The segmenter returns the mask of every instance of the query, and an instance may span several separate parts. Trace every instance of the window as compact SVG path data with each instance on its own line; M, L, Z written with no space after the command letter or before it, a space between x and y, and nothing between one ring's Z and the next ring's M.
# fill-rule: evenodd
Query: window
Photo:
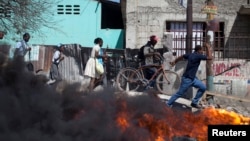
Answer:
M102 11L101 22L101 28L104 29L108 29L106 28L113 29L121 29L125 28L123 26L123 22L122 17L121 8L119 4L115 4L110 2L103 2L102 4L102 8L101 13Z
M57 8L57 14L62 15L64 14L69 15L79 15L80 13L80 5L58 5Z
M185 53L186 47L186 43L187 27L187 23L185 22L173 22L169 21L171 22L166 22L166 30L167 32L172 34L173 35L173 39L172 43L173 51L177 53L177 55L181 55ZM204 22L193 22L192 33L192 49L194 49L196 44L197 45L199 44L202 45L206 40L206 28L207 24ZM224 23L222 22L220 22L219 27L219 31L216 31L214 34L213 47L216 54L221 55L220 53L223 51L224 47ZM221 56L216 56L219 57Z
M11 12L10 8L2 4L0 6L0 17L6 18L7 17L11 17Z

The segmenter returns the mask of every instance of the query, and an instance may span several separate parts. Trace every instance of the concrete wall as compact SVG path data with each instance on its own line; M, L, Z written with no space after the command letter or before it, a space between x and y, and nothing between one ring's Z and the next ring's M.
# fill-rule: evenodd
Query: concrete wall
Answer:
M213 65L214 74L215 74L214 80L215 88L216 91L221 91L227 94L232 95L237 95L243 97L249 95L248 88L250 86L249 82L250 78L249 76L250 68L250 64L249 62L245 60L241 60L237 59L237 60L230 59L230 61L215 61ZM224 71L226 71L225 73L216 76L216 74L219 74ZM232 67L236 65L239 65L239 67Z
M186 8L180 5L179 2L181 0L157 0L157 2L154 0L129 0L125 1L121 1L122 9L125 21L124 20L126 32L126 48L137 48L144 44L148 39L149 35L155 34L162 38L164 33L166 29L165 24L166 21L186 21ZM238 16L238 12L242 4L247 4L247 0L227 1L229 0L217 0L213 2L218 8L218 14L214 17L225 23L225 27L224 31L226 36L230 36L231 32L245 32L245 34L249 34L250 28L246 28L250 26L249 19L248 21L249 16ZM205 5L204 1L198 0L193 0L193 21L201 21L205 22L207 15L201 12L202 7ZM162 47L162 43L158 43L156 47ZM236 19L240 20L240 22L236 22Z
M250 75L249 77L250 71L250 62L246 61L247 60L233 59L228 59L230 60L218 61L214 61L212 65L212 68L214 76L214 91L220 93L228 95L238 96L241 97L250 98ZM206 61L202 61L200 65L196 76L206 84ZM182 61L178 63L177 63L174 70L175 71L181 76L182 75L186 65L186 61ZM237 66L239 67L234 67Z

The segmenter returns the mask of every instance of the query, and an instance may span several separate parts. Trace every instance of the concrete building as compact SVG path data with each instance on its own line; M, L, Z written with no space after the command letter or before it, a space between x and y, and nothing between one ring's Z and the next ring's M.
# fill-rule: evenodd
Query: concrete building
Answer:
M193 49L196 44L201 44L207 40L207 32L209 27L209 23L216 23L216 30L214 30L211 42L213 45L213 55L215 58L211 66L214 77L213 82L215 91L231 95L245 96L246 97L250 95L249 92L250 78L248 74L250 70L248 61L250 50L250 7L249 0L239 0L235 1L221 0L213 0L215 6L216 6L214 18L213 20L208 20L208 14L204 12L204 8L207 4L208 0L192 0L192 28L192 37L191 41ZM187 18L187 8L191 6L188 4L189 0L122 0L121 4L125 28L126 44L126 48L130 48L133 49L138 48L147 42L149 36L153 34L157 35L161 38L161 42L157 44L157 48L161 48L166 47L177 53L177 56L184 54L186 52ZM206 81L206 62L204 62L199 69L197 76ZM183 70L183 69L179 69L180 76Z

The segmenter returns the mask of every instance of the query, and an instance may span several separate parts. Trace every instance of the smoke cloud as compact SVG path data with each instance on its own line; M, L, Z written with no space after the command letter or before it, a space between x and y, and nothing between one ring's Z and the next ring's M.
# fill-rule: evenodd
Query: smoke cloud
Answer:
M87 94L79 91L80 84L76 83L72 84L66 84L59 92L56 85L48 85L45 83L47 78L44 76L40 76L26 70L24 61L18 60L9 60L1 54L0 56L0 139L2 141L106 141L149 140L150 138L149 130L139 127L137 119L145 113L149 113L160 119L163 119L166 111L165 107L159 99L152 95L144 95L133 97L129 97L122 93L117 93L112 89L106 89L102 91L91 94ZM125 114L130 123L125 131L117 123L118 116Z

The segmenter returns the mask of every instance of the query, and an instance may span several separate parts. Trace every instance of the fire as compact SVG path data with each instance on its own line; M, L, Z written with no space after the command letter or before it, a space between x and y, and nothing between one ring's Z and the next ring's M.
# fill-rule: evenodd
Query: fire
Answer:
M219 124L228 124L228 123L232 125L250 125L250 118L248 117L244 117L244 116L232 111L228 111L224 109L217 109L209 108L211 109L207 109L202 113L207 116L209 115L207 114L210 114L218 118L211 118L211 119L214 124L218 123Z
M129 114L127 112L127 105L126 101L121 100L120 102L119 99L117 103L120 108L119 112L120 111L119 113L118 111L118 115L116 121L118 125L122 130L123 131L127 129L129 125L128 120L128 116Z
M133 96L128 96L122 93L115 93L113 89L92 93L87 95L80 93L76 88L79 84L67 85L63 85L59 95L55 87L44 85L38 78L33 81L35 76L29 74L20 67L23 62L16 62L1 69L0 78L0 108L0 121L1 139L6 141L19 140L23 141L30 140L40 141L41 140L62 140L69 141L76 140L97 141L101 140L114 141L171 141L177 137L188 137L197 139L199 141L207 141L207 135L208 125L228 124L231 125L250 125L250 117L245 117L234 112L221 109L208 108L199 112L193 113L189 110L184 110L170 109L154 94Z
M127 128L128 128L129 124L127 120L127 118L126 113L120 113L120 115L117 119L117 122L119 126L120 126L123 131Z
M155 137L156 137L155 141L164 141L164 138L168 137L172 133L171 130L165 121L166 120L160 120L154 119L156 118L151 115L147 114L146 114L140 119L139 120L139 126L142 127L146 128L150 131L154 138ZM166 136L167 134L168 136Z
M166 108L163 116L156 116L149 113L145 113L139 116L137 115L136 123L139 128L142 128L148 131L150 135L149 141L171 141L175 137L188 137L197 139L199 141L207 141L207 125L217 125L221 124L232 125L250 125L250 118L239 114L232 111L228 111L224 109L207 108L197 113L177 111L173 110L175 109L170 109ZM133 114L128 112L120 112L116 120L119 126L124 132L131 129L128 125L136 124L129 122L136 119L131 119Z

